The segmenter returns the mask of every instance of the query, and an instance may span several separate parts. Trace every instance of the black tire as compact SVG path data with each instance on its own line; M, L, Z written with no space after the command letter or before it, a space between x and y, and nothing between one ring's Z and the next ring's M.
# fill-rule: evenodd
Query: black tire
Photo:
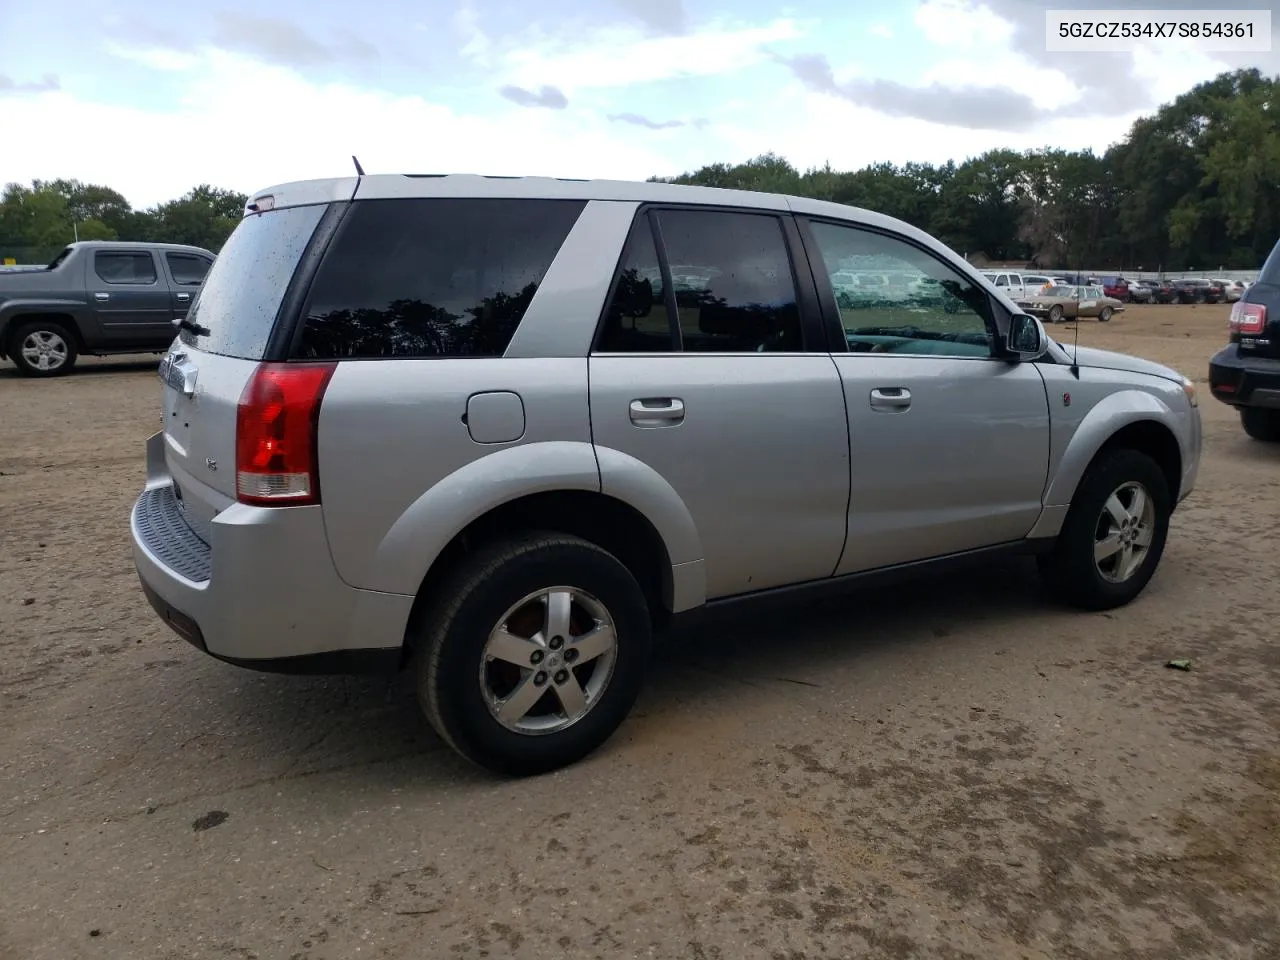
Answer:
M1099 322L1108 322L1112 319L1113 311L1111 307L1104 307L1100 312L1098 318Z
M1280 442L1280 410L1246 407L1239 408L1242 426L1247 435L1253 439L1265 442Z
M1086 610L1107 610L1127 604L1142 592L1159 564L1166 541L1172 506L1172 497L1164 474L1153 458L1132 449L1116 449L1102 455L1088 468L1077 489L1062 529L1052 550L1039 558L1040 570L1049 589L1064 603ZM1127 579L1116 583L1104 576L1094 558L1096 540L1104 522L1102 515L1109 497L1128 484L1141 484L1150 498L1153 510L1150 543L1138 566Z
M1055 324L1062 321L1064 312L1061 305L1056 304L1051 307L1048 314L1048 318L1050 322Z
M586 540L557 533L532 533L476 550L441 587L417 643L417 691L420 704L433 728L459 755L498 774L522 776L547 772L578 761L603 744L625 719L641 689L648 664L651 641L651 620L645 597L633 574L611 554ZM612 670L594 703L578 719L559 731L538 734L517 731L499 722L481 690L495 668L513 671L508 697L519 684L534 677L536 667L525 672L485 658L487 638L510 609L532 593L558 586L570 587L590 595L606 609L614 624L616 641ZM534 706L560 709L553 675L539 670L543 674L545 697ZM546 650L541 661L550 668L552 657ZM573 675L590 686L591 674L581 677Z
M8 342L7 353L23 376L43 378L65 375L74 367L78 354L75 337L62 323L52 320L25 321L15 329ZM46 353L45 357L62 358L56 366L41 366L24 355L24 347L32 337L42 339L51 346L61 345L61 350L53 353Z

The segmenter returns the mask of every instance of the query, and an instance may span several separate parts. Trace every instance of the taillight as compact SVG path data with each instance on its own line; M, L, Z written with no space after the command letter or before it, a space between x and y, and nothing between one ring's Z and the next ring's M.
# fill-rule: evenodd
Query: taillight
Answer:
M336 362L260 364L243 390L237 409L236 446L237 498L241 503L266 506L314 504L320 502L317 441L319 409L326 387L336 368Z
M1262 333L1266 325L1266 309L1264 305L1237 301L1232 308L1229 319L1229 332L1250 336Z

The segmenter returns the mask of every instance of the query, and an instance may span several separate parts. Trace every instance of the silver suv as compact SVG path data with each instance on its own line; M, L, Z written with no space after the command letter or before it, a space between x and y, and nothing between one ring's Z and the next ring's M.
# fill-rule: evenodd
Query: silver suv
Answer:
M1192 384L1159 364L1096 349L1065 350L950 249L908 224L861 209L792 197L651 183L392 175L283 184L253 197L162 362L163 429L147 441L147 483L131 514L135 562L147 598L172 629L215 658L258 669L330 673L413 666L421 702L436 731L463 755L494 770L527 775L575 761L605 741L627 715L642 684L652 634L681 612L744 597L808 592L1010 552L1036 554L1049 586L1072 605L1099 610L1132 601L1157 569L1174 506L1193 489L1202 442ZM903 278L898 297L837 299L830 277L862 273Z

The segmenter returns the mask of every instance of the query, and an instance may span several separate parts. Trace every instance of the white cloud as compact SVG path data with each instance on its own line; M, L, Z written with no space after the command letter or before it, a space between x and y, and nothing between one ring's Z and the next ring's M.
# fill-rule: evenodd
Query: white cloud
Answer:
M868 31L871 35L885 39L893 39L894 35L893 29L888 24L879 23L871 26Z
M605 117L566 110L552 114L512 106L486 116L465 115L417 96L397 96L341 84L312 84L293 71L214 50L200 55L197 67L186 77L179 109L155 111L83 99L66 92L0 99L0 128L31 132L6 150L6 179L72 177L113 186L138 206L175 198L200 181L249 192L280 181L348 175L353 152L369 172L468 172L642 179L668 166L669 160L620 133ZM153 138L118 137L111 150L84 152L83 131L94 129L137 130L184 130L185 140L179 153L158 159Z
M1007 44L1013 33L1013 25L996 15L985 5L972 3L967 0L926 0L918 5L914 14L914 22L929 42L937 46L951 48L964 48L1002 46Z
M106 46L107 51L116 57L145 66L152 69L167 72L181 72L193 70L199 63L199 57L191 53L159 47L138 47L126 46L113 41L107 41Z
M506 81L517 85L532 88L546 83L569 92L582 89L612 87L677 78L720 75L755 65L767 59L766 45L802 36L796 20L780 19L762 26L737 26L714 23L687 35L654 37L630 27L613 27L569 37L562 35L531 43L527 40L506 49L501 58Z
M951 57L933 62L920 76L918 83L924 87L934 83L953 88L963 87L986 88L995 86L1026 94L1043 110L1051 110L1071 104L1080 98L1082 92L1059 72L1031 64L1021 57L1004 51L993 50L980 59Z

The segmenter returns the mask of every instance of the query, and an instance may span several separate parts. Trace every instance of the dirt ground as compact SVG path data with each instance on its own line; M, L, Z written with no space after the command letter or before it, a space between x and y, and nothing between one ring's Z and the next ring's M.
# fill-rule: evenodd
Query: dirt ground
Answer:
M682 630L662 649L637 711L605 749L574 768L531 781L500 782L459 762L426 730L406 682L258 675L207 659L162 628L140 595L127 546L128 510L143 481L143 440L160 421L154 360L89 362L70 378L33 382L0 365L0 958L595 958L1090 958L1280 958L1280 597L1277 593L1280 451L1246 439L1233 412L1201 393L1207 436L1198 489L1178 512L1162 566L1143 597L1124 610L1089 616L1054 608L1041 597L1033 567L1021 562L795 610L717 618ZM1083 321L1079 342L1158 358L1203 383L1209 357L1226 338L1225 307L1132 308L1107 325ZM1165 668L1172 657L1192 658L1190 673Z

